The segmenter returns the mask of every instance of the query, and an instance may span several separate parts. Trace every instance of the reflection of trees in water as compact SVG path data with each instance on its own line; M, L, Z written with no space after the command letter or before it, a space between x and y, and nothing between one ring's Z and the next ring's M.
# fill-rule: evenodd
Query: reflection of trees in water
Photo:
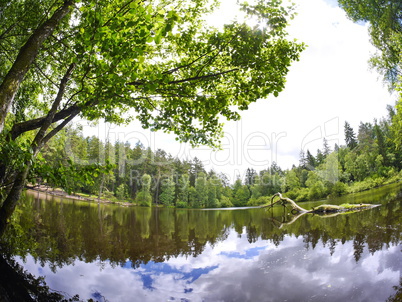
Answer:
M43 278L37 278L22 269L24 268L13 260L13 259L0 256L0 295L1 301L8 302L16 301L23 302L45 301L48 302L60 302L79 301L77 296L70 298L66 298L59 293L51 291L45 283Z
M398 302L402 301L402 276L400 279L400 282L398 286L395 286L393 287L395 291L396 291L394 295L390 296L386 301L387 302Z
M143 208L126 208L75 202L58 202L35 200L26 200L17 212L12 227L3 241L14 247L11 252L24 256L29 251L36 260L43 264L47 262L53 265L53 270L66 264L71 264L77 259L89 262L106 260L116 264L123 264L129 259L134 267L150 261L161 262L180 255L195 256L201 254L207 244L213 245L226 239L233 227L240 237L245 232L249 243L256 242L259 238L270 241L278 247L287 234L302 238L306 248L315 248L320 242L329 248L329 254L333 254L338 244L343 244L347 241L353 241L355 261L359 260L365 246L372 253L379 250L384 246L398 245L400 241L401 227L398 220L401 215L401 207L399 202L391 202L372 210L329 218L323 218L309 214L296 219L281 208L271 210L255 209L228 211L212 210L208 211L198 210Z
M72 264L76 259L103 264L107 261L114 265L125 265L128 258L134 268L150 261L161 262L180 255L197 256L203 252L207 244L214 245L227 239L234 228L239 236L245 236L250 243L260 240L270 241L278 247L287 235L302 238L306 249L314 249L319 243L328 248L330 255L335 252L336 247L348 241L353 243L355 261L359 261L365 248L372 253L386 247L398 245L401 240L401 226L399 222L402 213L400 202L384 202L383 206L369 211L328 218L310 215L305 215L296 218L280 208L267 211L261 209L213 211L147 208L126 208L84 203L58 202L35 200L25 200L17 211L6 237L2 238L1 252L17 254L23 257L29 252L41 265L48 263L53 271L64 265ZM14 271L19 277L17 284L14 279L13 283L32 295L49 294L49 298L42 299L42 301L61 301L56 294L52 294L43 282L23 272L21 267L11 260L0 263L5 267L0 269L3 279ZM389 298L388 302L401 301L401 285L399 285L394 296ZM4 285L13 278L1 282L0 291L17 291L11 287L4 290ZM21 296L9 301L26 301ZM19 295L25 295L19 287ZM26 289L32 287L33 294Z

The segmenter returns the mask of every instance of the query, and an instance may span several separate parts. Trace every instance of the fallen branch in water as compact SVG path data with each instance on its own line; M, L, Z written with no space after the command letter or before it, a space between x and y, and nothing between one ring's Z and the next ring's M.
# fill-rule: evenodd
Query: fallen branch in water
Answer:
M263 208L268 207L272 207L276 204L281 203L284 207L286 204L290 204L292 208L292 213L296 214L301 213L313 213L320 214L333 213L342 212L355 211L369 209L379 206L380 205L366 204L353 204L331 205L321 205L315 208L314 207L310 210L306 210L298 205L294 201L287 197L283 197L281 193L278 192L272 196L271 200L271 204L267 205L261 206ZM278 201L273 202L275 197L279 197Z

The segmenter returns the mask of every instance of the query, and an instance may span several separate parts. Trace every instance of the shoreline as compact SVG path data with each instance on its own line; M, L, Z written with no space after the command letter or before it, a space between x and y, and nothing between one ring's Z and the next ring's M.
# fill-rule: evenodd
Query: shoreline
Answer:
M90 197L86 197L78 195L73 194L69 194L66 192L60 189L56 189L42 185L39 186L27 185L26 184L25 188L30 191L44 193L44 194L62 198L83 201L93 202L105 204L113 204L128 207L133 206L137 206L137 204L129 203L127 202L113 201L105 199L101 199Z

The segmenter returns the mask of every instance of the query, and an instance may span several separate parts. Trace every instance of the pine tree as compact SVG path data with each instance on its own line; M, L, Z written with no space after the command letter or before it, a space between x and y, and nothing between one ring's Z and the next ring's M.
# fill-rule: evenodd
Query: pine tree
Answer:
M324 136L323 141L323 153L324 157L327 157L331 152L331 150L328 143L327 139Z
M309 150L307 150L306 156L307 168L310 170L314 170L314 169L316 166L316 160L314 156L313 156Z
M350 149L354 149L357 145L357 141L355 133L353 129L347 121L345 121L344 129L345 139L346 144Z

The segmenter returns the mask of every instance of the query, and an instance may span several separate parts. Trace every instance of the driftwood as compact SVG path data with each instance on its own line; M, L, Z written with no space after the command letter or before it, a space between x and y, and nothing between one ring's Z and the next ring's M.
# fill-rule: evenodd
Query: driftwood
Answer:
M338 206L339 205L321 205L315 208L314 207L310 210L307 210L298 205L294 201L289 198L283 197L281 193L277 193L272 196L271 200L271 204L267 205L261 206L263 208L268 207L272 207L276 204L280 204L286 207L286 204L290 204L292 208L291 212L296 215L297 214L303 214L308 213L321 214L334 213L354 211L369 209L379 206L380 205L366 204L346 204ZM279 199L274 202L275 197L279 197Z

